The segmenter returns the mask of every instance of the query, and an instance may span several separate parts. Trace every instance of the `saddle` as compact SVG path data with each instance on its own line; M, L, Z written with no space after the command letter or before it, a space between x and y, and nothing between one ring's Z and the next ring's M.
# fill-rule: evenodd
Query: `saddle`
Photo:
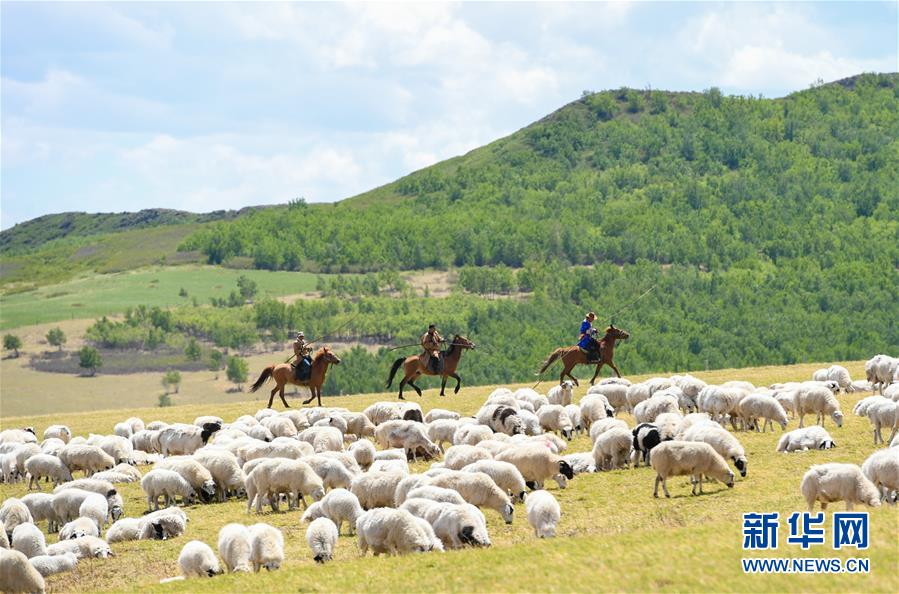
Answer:
M602 361L602 341L592 340L588 349L581 348L580 350L585 353L587 359L587 363L598 363Z
M429 370L436 374L442 374L444 367L444 352L440 351L438 357L430 356L429 357L428 365L427 366Z
M310 356L307 356L293 365L294 369L295 379L298 381L307 381L310 379L312 367L312 361Z

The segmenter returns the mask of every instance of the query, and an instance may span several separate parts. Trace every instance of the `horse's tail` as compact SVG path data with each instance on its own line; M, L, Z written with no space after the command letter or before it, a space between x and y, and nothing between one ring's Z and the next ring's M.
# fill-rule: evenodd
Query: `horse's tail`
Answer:
M563 354L564 347L560 347L553 351L547 359L542 363L541 367L538 372L538 374L542 374Z
M254 384L251 386L250 391L251 393L255 392L267 381L271 378L273 373L274 365L269 365L271 366L266 367L261 374Z
M393 380L397 372L402 365L405 359L401 357L395 360L391 368L386 384L386 388L390 388Z

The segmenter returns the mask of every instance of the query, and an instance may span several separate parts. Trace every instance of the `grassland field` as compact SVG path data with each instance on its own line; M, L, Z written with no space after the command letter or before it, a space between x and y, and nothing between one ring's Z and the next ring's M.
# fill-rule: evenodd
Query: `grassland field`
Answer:
M83 560L75 571L48 579L48 592L125 591L192 592L250 591L255 592L518 592L645 591L780 592L899 592L899 513L894 505L871 509L871 546L867 551L832 550L829 543L803 551L800 547L786 544L786 517L793 511L806 509L798 488L802 476L809 466L828 461L860 463L875 450L868 421L850 414L853 404L868 393L839 395L846 418L842 429L826 424L837 443L837 449L778 455L774 449L781 432L738 432L749 459L748 475L731 489L717 483L707 485L704 496L691 497L688 477L669 480L671 500L652 498L654 473L646 467L576 476L563 491L550 481L546 486L559 500L563 514L556 539L536 540L519 503L513 525L505 525L497 512L485 510L493 547L392 558L360 557L354 537L341 535L333 563L316 566L308 552L298 511L247 514L245 500L188 507L190 523L184 536L164 542L130 542L113 545L116 557L109 560ZM260 520L279 527L285 535L286 561L280 571L250 575L231 575L159 585L159 579L178 574L176 558L185 542L197 538L215 547L218 529L231 520L249 524ZM145 420L191 421L200 414L217 414L227 421L260 408L259 400L224 403L201 403L165 408L124 408L117 410L10 417L3 413L0 427L35 426L40 434L49 423L67 423L75 434L110 433L115 423L135 414ZM740 563L741 557L870 557L870 574L802 575L744 575ZM743 552L741 513L753 511L781 512L780 546L777 551ZM694 374L709 382L743 379L758 385L808 378L820 363L788 366L700 372ZM436 406L473 414L494 387L465 387L458 395L442 398L429 389L419 401L425 411ZM326 405L361 410L374 401L394 398L393 393L327 398ZM147 506L138 484L122 485L126 516L140 516ZM0 486L0 498L23 495L27 488L22 484ZM567 452L590 451L589 437L581 435L570 443ZM861 376L863 362L844 362L854 377ZM137 390L122 387L121 398L130 401ZM828 539L831 512L844 509L839 503L828 510ZM578 400L587 390L581 386L574 395ZM799 424L792 419L788 431Z

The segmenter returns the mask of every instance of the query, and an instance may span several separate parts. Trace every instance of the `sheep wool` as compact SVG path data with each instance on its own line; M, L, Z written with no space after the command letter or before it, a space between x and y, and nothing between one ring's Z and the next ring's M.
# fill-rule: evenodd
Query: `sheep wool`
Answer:
M246 526L236 523L230 523L221 528L218 535L217 548L228 572L251 572L250 560L252 556L249 531Z
M334 522L327 518L323 517L314 520L309 526L306 532L306 541L312 552L314 560L318 563L324 563L331 560L338 540L338 529Z
M821 503L821 509L825 510L830 502L845 501L848 510L852 510L854 504L859 503L874 507L879 506L881 497L880 493L875 485L866 477L858 466L852 464L832 463L812 466L803 477L800 486L800 490L808 505L809 511L813 510L816 501Z
M212 577L222 573L218 560L213 551L207 544L197 540L192 540L184 545L178 558L178 562L183 575L187 578L194 577Z
M0 549L0 590L7 592L45 592L45 582L43 577L29 562L27 557L19 551L4 549Z
M44 577L68 571L74 570L78 562L78 557L72 553L65 553L58 555L42 555L33 557L29 559L29 563Z
M702 442L668 441L660 444L653 449L650 455L650 465L657 472L653 496L658 498L658 487L661 482L666 497L670 497L666 484L669 476L690 475L693 485L692 494L696 495L697 483L701 495L703 475L710 477L725 483L729 489L734 486L734 475L729 469L724 459L709 444Z
M550 493L544 490L537 490L530 494L525 503L528 520L535 531L535 535L539 538L551 538L556 536L556 528L561 516L561 509L555 497Z
M251 556L254 572L258 572L263 568L270 571L279 569L284 559L284 542L282 532L269 524L258 523L248 527Z

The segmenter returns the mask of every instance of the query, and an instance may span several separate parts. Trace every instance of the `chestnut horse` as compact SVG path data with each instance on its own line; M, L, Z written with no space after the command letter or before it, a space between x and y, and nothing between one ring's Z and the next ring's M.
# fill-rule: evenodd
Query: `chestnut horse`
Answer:
M566 375L579 385L578 380L570 372L577 365L582 364L586 365L593 364L595 361L588 361L587 356L577 345L569 347L561 347L552 352L542 365L539 371L540 375L557 360L561 357L564 367L560 375L560 384L564 379ZM590 382L591 386L598 376L602 366L607 364L611 366L617 376L621 377L620 373L613 361L615 344L616 340L629 338L629 333L611 325L606 329L604 337L600 340L600 359L593 377Z
M322 406L321 399L321 388L324 382L330 364L340 364L341 360L327 347L321 347L314 355L309 379L305 381L296 380L293 366L287 363L276 364L266 367L251 388L249 392L255 392L268 380L273 378L277 385L271 392L267 407L271 408L275 394L279 393L280 399L286 408L290 408L284 397L284 389L287 384L302 386L307 386L310 390L311 394L310 398L302 402L303 405L310 403L313 399L318 398L318 406Z
M407 384L415 389L418 395L422 397L422 391L413 381L422 375L440 375L442 378L440 396L445 396L445 388L448 376L454 378L457 382L453 393L458 393L461 383L461 378L455 373L463 351L467 349L475 349L475 344L463 336L455 335L450 343L450 347L443 356L444 367L442 373L438 374L425 367L421 359L421 355L415 355L395 360L390 371L386 386L388 389L401 365L404 370L404 377L399 385L399 399L404 400L403 389Z

